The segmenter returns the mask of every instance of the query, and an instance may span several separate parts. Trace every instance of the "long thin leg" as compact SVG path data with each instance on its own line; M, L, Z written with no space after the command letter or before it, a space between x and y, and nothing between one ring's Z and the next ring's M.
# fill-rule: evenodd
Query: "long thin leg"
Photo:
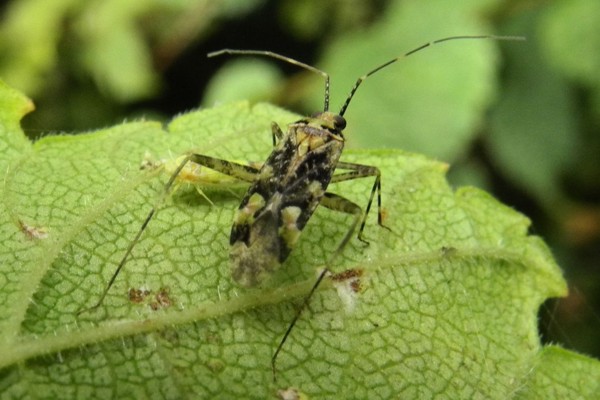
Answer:
M330 271L325 267L320 274L298 310L297 311L282 338L272 357L271 362L273 381L276 382L276 361L278 356L291 332L298 320L303 311L307 306L312 296L326 275Z
M256 175L259 173L259 168L251 165L247 165L203 155L197 154L190 154L184 162L190 161L212 169L223 174L228 175L240 180L251 183L256 179ZM175 172L179 173L180 169Z
M284 134L278 124L272 121L271 125L272 131L273 146L274 148L277 144L279 142L277 141L282 139L284 135Z
M384 225L381 204L381 172L377 167L353 163L343 162L339 162L336 169L345 169L351 171L333 175L331 182L333 183L346 181L366 177L375 177L375 179L361 224L358 234L358 239L365 243L369 243L361 237L362 236L368 215L374 198L375 192L377 192L378 222L379 225L389 230L391 229Z
M327 262L330 266L343 250L352 236L360 220L362 213L362 209L358 205L343 197L336 194L327 192L322 199L320 204L330 209L353 215L354 219L350 227L342 240L332 255ZM330 270L326 267L319 275L317 279L301 305L298 309L282 338L272 357L271 361L273 380L276 381L276 360L292 330L299 319L303 311L307 306L312 296L326 275Z
M363 213L361 207L349 200L339 195L333 193L327 192L321 201L320 204L332 210L341 212L353 215L353 222L340 243L328 261L328 264L331 265L343 250L354 233ZM364 224L364 217L363 219L363 226Z
M243 181L250 182L254 181L256 174L260 171L257 168L228 161L198 154L188 154L175 170L165 185L162 193L145 219L142 225L134 238L130 243L125 253L108 283L101 295L100 299L93 306L79 310L76 314L79 315L84 312L91 311L97 308L101 305L120 272L126 263L135 246L151 220L157 213L159 207L170 194L173 190L176 179L188 162L193 162L215 170L224 174L234 177Z

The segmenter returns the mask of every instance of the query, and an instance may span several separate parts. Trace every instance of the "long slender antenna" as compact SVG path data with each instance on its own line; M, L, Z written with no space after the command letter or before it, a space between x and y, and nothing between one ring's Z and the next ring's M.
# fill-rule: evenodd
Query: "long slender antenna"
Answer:
M401 59L409 56L424 49L439 43L453 40L472 39L487 39L498 40L521 41L527 40L526 38L521 36L506 36L484 35L476 35L472 36L454 36L438 39L424 44L382 64L367 73L359 78L358 79L352 88L345 102L339 112L340 117L344 115L348 107L350 102L358 88L365 79L386 67Z
M103 292L99 300L91 307L80 309L75 315L79 315L85 312L91 311L99 307L103 302L108 292L114 283L120 272L126 263L128 258L150 221L157 213L159 205L163 203L165 199L169 194L174 182L181 171L190 160L192 156L187 156L180 164L165 185L162 193L152 209L147 216L135 237L130 243L125 253Z
M213 52L207 54L208 57L214 57L226 54L249 55L265 56L281 60L300 67L323 76L325 79L325 86L324 109L325 112L329 110L330 84L330 79L327 73L314 67L296 60L292 58L269 51L257 50L245 50L225 49Z

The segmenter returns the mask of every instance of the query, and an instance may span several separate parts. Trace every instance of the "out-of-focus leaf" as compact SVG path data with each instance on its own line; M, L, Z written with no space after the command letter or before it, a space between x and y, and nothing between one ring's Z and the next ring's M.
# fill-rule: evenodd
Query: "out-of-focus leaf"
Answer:
M321 0L305 0L301 1L293 0L282 1L280 16L286 29L292 32L297 37L304 39L314 39L325 33L328 35L335 34L339 31L346 31L362 27L373 15L376 11L376 8L381 6L381 2L377 1L351 0L332 0L325 2Z
M600 87L600 2L585 0L563 0L551 3L541 16L539 24L538 33L540 49L551 65L560 69L565 75L593 88L599 92Z
M8 82L33 96L40 96L40 91L49 85L63 85L60 100L70 99L72 94L62 80L80 78L89 74L108 98L120 102L129 102L143 99L154 93L161 83L155 65L169 61L210 27L217 17L234 17L249 11L263 1L169 1L152 0L134 1L100 0L14 0L7 4L0 29L0 76ZM155 60L149 37L156 43L157 60ZM66 69L55 74L57 66ZM61 102L63 114L66 106Z
M511 181L516 183L548 207L562 198L560 181L568 165L573 162L577 145L577 127L574 106L574 99L566 82L560 75L548 68L539 55L538 47L539 39L532 27L536 27L537 15L530 14L513 20L510 30L521 30L527 33L528 39L527 43L521 46L506 46L505 50L508 58L519 61L508 64L503 95L491 115L490 133L486 140L493 160Z
M148 46L145 42L141 32L136 26L136 19L149 9L144 1L123 2L118 0L94 1L86 8L77 25L77 32L86 44L81 50L80 58L91 73L100 89L108 95L121 103L148 97L157 89L158 80L153 70L152 62Z
M203 104L210 106L217 103L245 100L256 101L261 101L268 100L271 96L273 90L281 80L281 74L277 68L273 63L256 59L252 60L244 59L238 59L227 64L212 78L206 89L203 101Z
M0 25L0 76L7 82L32 96L37 95L39 90L43 89L48 78L48 71L55 65L57 57L57 45L61 35L61 27L66 15L80 0L23 0L21 1L12 1L8 3Z

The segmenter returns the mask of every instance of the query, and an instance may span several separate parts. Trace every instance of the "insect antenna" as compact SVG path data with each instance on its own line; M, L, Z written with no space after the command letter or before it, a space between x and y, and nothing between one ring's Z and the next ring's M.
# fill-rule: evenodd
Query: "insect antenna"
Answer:
M338 115L343 116L348 108L350 102L361 83L370 76L401 59L409 56L424 49L432 46L436 44L453 40L472 39L487 39L498 40L521 41L526 40L525 37L519 36L507 36L485 35L478 35L468 36L462 35L464 36L452 36L439 39L426 43L384 63L373 69L364 75L357 79L348 96L340 110Z
M324 111L329 111L330 83L330 78L327 73L312 66L301 62L286 56L281 55L270 51L256 50L247 50L225 49L208 53L207 57L216 57L225 54L248 55L255 55L269 57L284 61L318 74L324 77L325 81Z

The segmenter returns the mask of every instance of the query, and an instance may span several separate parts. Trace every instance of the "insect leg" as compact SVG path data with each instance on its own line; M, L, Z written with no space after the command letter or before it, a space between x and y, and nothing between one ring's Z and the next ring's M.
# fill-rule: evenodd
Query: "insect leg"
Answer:
M97 303L90 307L81 309L75 314L79 315L84 312L91 311L97 308L101 305L120 272L125 265L133 249L138 242L142 234L145 230L152 219L157 213L159 207L174 189L177 178L188 162L193 162L246 182L253 182L260 169L253 167L207 156L192 153L186 156L177 167L165 185L162 193L145 219L136 235L129 245L125 253L108 283L101 295Z
M278 124L274 122L273 121L271 125L272 131L273 146L274 148L277 144L279 139L280 140L283 138L284 134Z
M327 262L327 265L331 265L344 248L352 236L361 218L362 210L358 205L343 197L333 193L327 192L321 200L320 204L330 209L354 215L354 220L344 237L332 255ZM307 307L312 296L328 272L330 272L326 266L316 280L300 307L297 311L282 338L272 357L271 361L273 380L276 381L276 360L286 341L305 308Z
M389 230L391 229L383 224L383 219L381 205L381 173L378 167L345 162L339 162L337 166L338 169L346 169L351 171L333 175L331 182L341 182L366 177L376 177L372 188L365 212L362 219L358 234L358 239L365 243L369 243L361 237L362 235L368 215L374 198L375 192L377 192L378 222L379 225Z
M254 165L247 165L203 155L194 153L189 155L186 159L187 160L214 170L218 172L235 178L239 180L251 183L256 179L256 175L260 172L260 168Z
M310 291L305 297L303 302L296 312L294 316L275 351L271 359L272 374L274 383L276 380L276 360L292 330L299 319L303 311L308 305L310 299L330 269L324 268L313 285Z
M361 207L349 200L337 194L326 192L320 203L323 206L332 210L341 212L353 215L354 219L350 227L342 240L328 261L331 265L344 248L354 233L363 213ZM364 217L363 220L361 227L364 226ZM364 242L364 240L360 238L360 233L359 235L359 239Z

